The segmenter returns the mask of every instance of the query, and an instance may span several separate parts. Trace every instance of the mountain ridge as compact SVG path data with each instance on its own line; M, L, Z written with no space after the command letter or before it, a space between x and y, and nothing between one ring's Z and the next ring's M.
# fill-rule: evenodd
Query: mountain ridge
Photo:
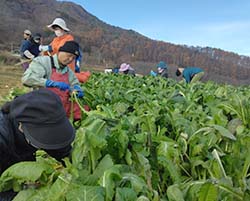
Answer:
M154 68L156 63L161 60L166 61L170 66L170 77L176 78L174 74L176 67L180 64L202 67L207 73L207 79L222 83L239 84L250 84L250 57L245 56L215 48L205 47L198 47L172 44L168 42L153 40L133 30L128 30L115 26L110 25L104 22L85 10L82 6L69 1L43 0L1 0L0 5L2 10L0 14L0 49L10 49L10 44L19 45L22 38L22 31L27 28L34 32L40 32L45 39L43 43L49 43L55 35L47 29L46 25L50 24L56 17L60 17L64 19L71 30L76 39L80 44L84 51L84 63L91 65L97 64L109 67L113 67L123 62L130 62L140 74L148 74L149 71Z

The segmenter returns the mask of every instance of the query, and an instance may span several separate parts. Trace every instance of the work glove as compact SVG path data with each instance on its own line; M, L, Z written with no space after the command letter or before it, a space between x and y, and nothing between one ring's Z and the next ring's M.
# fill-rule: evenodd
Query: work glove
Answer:
M157 73L151 70L150 73L150 75L155 77L156 75L157 77Z
M77 97L79 98L83 98L84 94L83 90L82 89L79 85L74 85L73 90L77 91Z
M56 87L63 91L65 91L69 89L70 89L70 88L69 84L65 83L66 82L61 82L53 81L48 79L45 84L46 87Z
M52 47L49 45L39 45L39 51L43 52L48 51L48 52L52 52Z

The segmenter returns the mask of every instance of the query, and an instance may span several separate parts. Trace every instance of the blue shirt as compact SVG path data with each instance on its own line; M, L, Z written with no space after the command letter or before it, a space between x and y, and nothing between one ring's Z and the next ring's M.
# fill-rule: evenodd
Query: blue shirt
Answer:
M183 72L183 77L186 81L187 83L191 83L190 82L195 74L202 72L204 72L204 70L200 68L196 67L186 67Z

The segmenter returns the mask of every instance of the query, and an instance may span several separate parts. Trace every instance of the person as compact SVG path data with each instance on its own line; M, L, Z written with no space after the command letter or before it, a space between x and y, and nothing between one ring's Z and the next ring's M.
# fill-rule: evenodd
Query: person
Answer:
M158 75L165 78L168 78L168 68L167 64L163 61L159 61L161 62L157 63L156 68L157 66L157 72L156 72L152 70L150 71L150 75L153 76L158 76Z
M46 151L51 156L60 161L64 158L70 155L72 149L71 144L75 138L75 130L68 119L65 112L61 101L58 95L47 89L43 88L43 89L36 90L17 97L13 100L3 105L0 111L0 175L9 167L14 164L23 161L35 161L35 152L39 149ZM0 200L12 200L16 193L7 191L5 192L0 192Z
M178 76L183 75L181 76L185 79L186 83L189 83L197 81L201 79L204 75L204 70L200 68L196 67L187 67L181 66L183 67L179 67L176 71L176 76Z
M24 43L26 40L29 40L32 34L30 30L26 29L25 31L24 29L23 35L23 39L21 43L21 47L23 42Z
M24 29L23 36L23 40L21 41L20 50L19 50L21 58L24 58L24 54L23 54L25 50L26 50L29 43L29 41L31 37L32 34L30 30L26 29L25 31ZM21 63L23 70L26 70L28 68L29 64L29 62L28 61L25 61L21 62Z
M47 25L48 28L55 33L56 36L49 45L41 45L40 48L41 51L45 51L52 55L57 54L61 46L62 46L66 43L65 42L74 40L74 38L72 34L70 34L70 30L67 26L65 22L62 18L57 18L49 25ZM80 54L77 56L75 60L74 60L68 65L75 74L79 81L83 83L84 82L86 82L89 78L91 74L87 71L88 72L80 72L80 63L82 59L82 54L80 50L79 51Z
M63 103L67 116L71 118L71 110L73 110L74 117L74 121L81 120L81 111L77 103L75 101L72 109L71 107L70 96L73 91L77 91L77 97L83 99L84 93L79 84L79 82L74 73L68 66L79 54L79 44L74 41L67 41L63 46L59 48L59 52L52 56L40 56L36 58L31 62L30 66L24 73L22 78L22 82L25 86L32 87L45 87L59 95Z
M124 74L131 75L135 76L135 70L129 65L131 64L123 63L120 65L119 72Z
M21 48L20 49L20 53L22 58L28 59L32 59L38 56L39 56L40 50L39 52L39 48L41 40L41 34L39 33L37 33L33 36L32 36L23 43L22 44Z

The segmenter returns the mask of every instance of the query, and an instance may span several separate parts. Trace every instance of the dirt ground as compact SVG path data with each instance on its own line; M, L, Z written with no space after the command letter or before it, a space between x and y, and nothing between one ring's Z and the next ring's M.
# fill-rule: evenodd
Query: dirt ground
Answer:
M9 94L9 93L12 88L21 87L22 87L21 81L21 77L23 73L22 67L20 66L11 66L1 65L0 63L0 105L3 100L3 97Z

